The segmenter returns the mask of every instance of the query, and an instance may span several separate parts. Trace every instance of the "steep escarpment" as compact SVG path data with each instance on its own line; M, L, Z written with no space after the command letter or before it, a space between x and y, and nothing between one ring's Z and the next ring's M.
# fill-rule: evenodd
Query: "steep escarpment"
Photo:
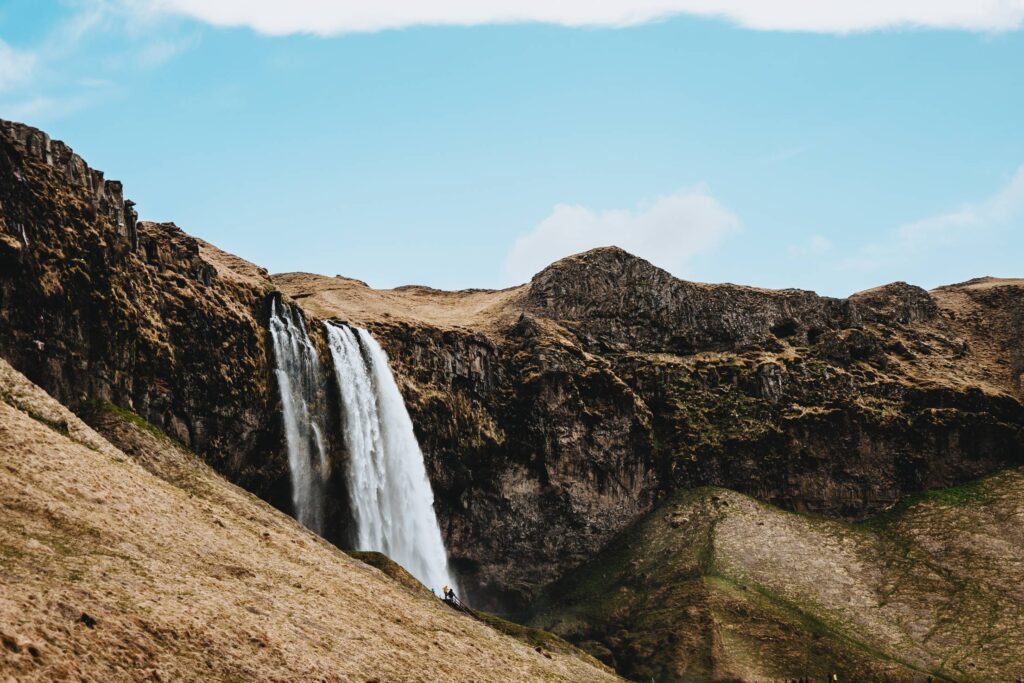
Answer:
M524 309L536 316L559 321L592 351L655 352L681 355L704 351L733 351L780 348L782 339L808 343L826 330L852 326L859 322L859 310L848 301L820 297L812 292L797 290L774 291L731 285L709 285L680 280L619 248L609 246L566 258L535 275L524 295Z
M537 587L587 558L653 502L657 488L650 438L650 413L603 359L587 353L555 327L520 317L518 290L447 292L407 287L382 293L354 280L298 274L275 276L275 282L311 314L368 327L385 347L411 413L434 488L437 510L451 558L474 604L503 609L524 605Z
M139 418L99 401L89 406L87 416L103 437L0 359L0 507L5 515L0 537L0 676L14 680L190 681L373 680L405 681L616 680L612 674L592 659L551 636L524 643L449 608L424 589L414 590L329 545L283 514L221 478L185 448Z
M969 316L955 313L943 296L899 282L839 300L795 290L775 291L684 282L620 249L603 248L561 260L521 287L499 291L438 292L421 287L379 291L353 280L296 274L273 277L276 283L315 316L346 319L370 328L389 351L424 448L449 546L475 597L512 610L528 603L536 589L586 558L660 498L674 490L709 484L731 488L786 508L857 520L884 511L915 492L963 482L1024 459L1024 409L999 354L1014 358L1021 346L1012 329L1024 311L1019 289ZM995 350L970 333L970 321L991 319L1000 330Z
M730 487L787 507L855 518L886 509L908 492L955 484L1022 458L1024 411L1009 382L993 383L982 347L962 336L960 323L926 291L899 282L839 301L796 291L775 292L725 285L701 285L679 281L645 262L616 249L602 249L561 261L535 277L526 296L531 312L554 318L590 352L603 355L651 410L653 431L671 486L712 484ZM1003 308L1005 316L1021 315L1024 299L1010 297Z
M287 468L280 452L276 405L266 341L267 298L273 287L264 271L188 236L172 224L138 223L131 202L124 199L120 182L107 180L65 145L28 126L3 122L0 133L0 355L67 406L78 409L86 400L105 399L130 409L196 451L235 480L287 507Z
M902 678L919 671L963 679L995 677L1018 645L1004 626L1020 615L1012 581L1018 539L1010 524L1020 513L999 491L1016 492L1018 480L1004 473L990 486L945 491L958 512L899 513L925 491L954 486L1023 462L1024 287L1021 281L985 278L929 291L898 282L837 300L807 292L685 282L619 249L604 248L562 259L519 288L447 292L412 286L378 291L356 280L293 273L276 276L165 224L138 222L120 187L39 131L12 123L0 125L0 354L152 472L180 488L197 479L188 451L162 451L165 433L234 481L288 512L294 512L280 395L268 325L273 310L289 319L307 362L296 366L309 385L301 393L305 446L323 505L324 537L345 547L352 515L346 493L345 418L322 322L348 323L368 328L387 352L425 457L441 528L462 588L475 606L542 620L634 676L706 678L821 675L811 661L860 676ZM27 526L33 513L60 526L54 500L31 504L32 488L63 490L52 481L27 474L42 458L32 438L59 453L75 479L78 458L110 477L85 451L122 459L79 422L5 394L13 425L32 434L28 442L10 436L16 473L30 481L10 504ZM100 566L60 565L63 579L85 572L84 595L105 584L103 549L114 548L136 579L150 571L137 553L115 549L142 542L88 531L103 542L76 555ZM288 608L339 586L309 583L309 566L289 567L258 582ZM283 644L252 666L303 678L331 666ZM225 571L193 563L178 593L211 594L205 580L236 574L240 555L228 553ZM249 677L234 638L268 640L252 630L208 635L232 652L225 676ZM134 642L146 639L135 628L188 641L196 631L120 620ZM15 608L64 634L63 593L45 615L17 602ZM140 494L158 509L207 538L206 520ZM62 508L93 508L114 495L78 486ZM176 529L153 522L150 532L195 555ZM184 620L188 613L150 581L137 588L158 591L161 608ZM34 555L16 568L25 575L54 567ZM37 642L12 636L22 666ZM586 585L601 587L594 611L584 609ZM27 539L12 539L15 556L40 550ZM978 554L959 541L967 533L979 533ZM405 576L385 558L366 556L395 576ZM46 529L59 550L72 534ZM958 603L985 617L951 617ZM255 515L273 536L281 519ZM326 643L320 616L308 636ZM231 498L203 476L203 491ZM967 575L972 562L985 565L977 580ZM821 565L818 547L840 559ZM83 648L76 632L64 647ZM159 649L145 640L140 658ZM74 445L46 441L52 432Z

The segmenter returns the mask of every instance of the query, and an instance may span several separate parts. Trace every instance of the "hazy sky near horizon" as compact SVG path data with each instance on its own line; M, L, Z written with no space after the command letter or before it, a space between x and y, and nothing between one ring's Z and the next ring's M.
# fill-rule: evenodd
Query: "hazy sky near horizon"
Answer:
M821 3L810 0L610 0L603 2L354 0L350 2L246 0L0 0L0 117L25 121L66 142L109 177L121 179L144 219L167 221L276 272L302 270L360 278L379 288L415 283L444 288L499 287L521 282L554 259L592 247L615 243L686 279L808 289L839 296L897 279L928 287L983 275L1024 276L1024 0L901 0Z

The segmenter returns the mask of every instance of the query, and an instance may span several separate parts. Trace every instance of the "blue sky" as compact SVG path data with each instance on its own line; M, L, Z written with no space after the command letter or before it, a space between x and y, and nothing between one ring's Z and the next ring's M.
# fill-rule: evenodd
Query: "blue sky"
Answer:
M609 1L606 10L571 2L556 11L539 2L476 4L441 0L427 10L402 0L352 2L346 11L315 0L288 3L180 0L4 0L0 2L0 116L35 124L76 148L92 165L121 180L145 219L174 221L189 232L276 271L304 270L359 278L379 287L416 283L448 288L514 285L559 256L602 244L617 243L686 279L803 288L837 296L898 279L929 287L982 275L1024 277L1024 2L939 2L922 11L913 1L835 3L836 11L811 12L797 0L776 3L723 1L720 16L708 16L700 0Z

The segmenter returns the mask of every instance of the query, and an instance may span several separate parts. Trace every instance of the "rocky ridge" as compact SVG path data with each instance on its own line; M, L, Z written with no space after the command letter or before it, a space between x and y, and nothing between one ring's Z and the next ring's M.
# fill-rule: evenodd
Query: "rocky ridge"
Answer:
M508 290L435 293L422 287L379 291L353 280L301 274L274 275L274 281L313 316L346 320L370 328L389 351L425 451L450 549L481 598L512 611L528 603L536 589L585 559L669 491L703 485L725 486L785 508L856 520L885 511L915 492L961 483L1022 460L1024 412L1019 381L1002 363L1020 353L1020 338L1012 333L1024 318L1024 290L1018 281L990 281L991 294L975 303L971 319L948 302L971 284L930 292L899 282L839 300L795 290L775 291L684 282L617 248L604 248L564 259L538 274L529 284ZM969 325L1000 319L1001 347L989 353Z
M855 522L885 512L922 491L959 484L1023 461L1024 282L987 278L928 291L899 282L839 300L797 291L685 282L620 249L605 248L562 259L522 286L500 291L443 292L419 286L377 291L356 280L295 273L276 276L166 224L138 223L117 182L105 180L63 145L24 125L4 123L0 125L0 355L67 406L84 415L100 400L128 409L195 451L219 472L287 512L290 508L289 484L266 326L272 299L300 306L322 359L327 357L319 321L333 319L369 328L388 352L426 457L445 540L474 604L524 616L543 588L596 557L610 540L678 491L706 485L725 487L786 509ZM340 481L333 481L330 539L344 547L347 506ZM345 471L339 423L331 422L333 472Z
M104 399L131 410L202 455L221 472L282 507L288 506L287 464L281 454L277 400L267 351L266 322L273 285L263 270L196 240L172 224L137 222L131 202L124 199L120 182L106 180L65 145L28 126L6 122L0 124L0 351L5 359L67 406L77 410L87 400Z

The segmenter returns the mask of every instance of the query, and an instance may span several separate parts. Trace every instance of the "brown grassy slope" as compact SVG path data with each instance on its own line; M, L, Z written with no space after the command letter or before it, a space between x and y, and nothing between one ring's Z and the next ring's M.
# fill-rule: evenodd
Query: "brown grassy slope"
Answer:
M467 680L611 680L614 676L574 656L536 650L449 609L430 597L416 597L375 569L350 558L303 529L292 520L224 480L164 436L124 416L104 410L103 425L160 478L117 449L0 360L0 504L4 521L0 534L0 673L21 680L330 680L462 681Z
M273 274L273 282L303 306L310 313L321 318L338 317L352 324L364 327L371 323L387 322L429 326L444 330L458 328L483 332L503 330L519 313L517 306L527 286L523 286L500 290L472 290L448 291L419 286L408 286L391 289L373 289L361 281L339 276L331 277L306 273Z
M972 357L990 382L1020 398L1024 397L1024 280L985 277L937 288L930 293L942 309L950 315L954 329L969 342Z
M822 678L836 672L842 680L924 680L927 675L958 681L1012 680L1024 673L1024 552L1024 470L1012 469L967 486L931 492L904 508L864 526L784 512L721 488L679 493L621 536L595 559L548 590L532 623L585 645L591 652L613 658L623 674L646 679L685 680Z

